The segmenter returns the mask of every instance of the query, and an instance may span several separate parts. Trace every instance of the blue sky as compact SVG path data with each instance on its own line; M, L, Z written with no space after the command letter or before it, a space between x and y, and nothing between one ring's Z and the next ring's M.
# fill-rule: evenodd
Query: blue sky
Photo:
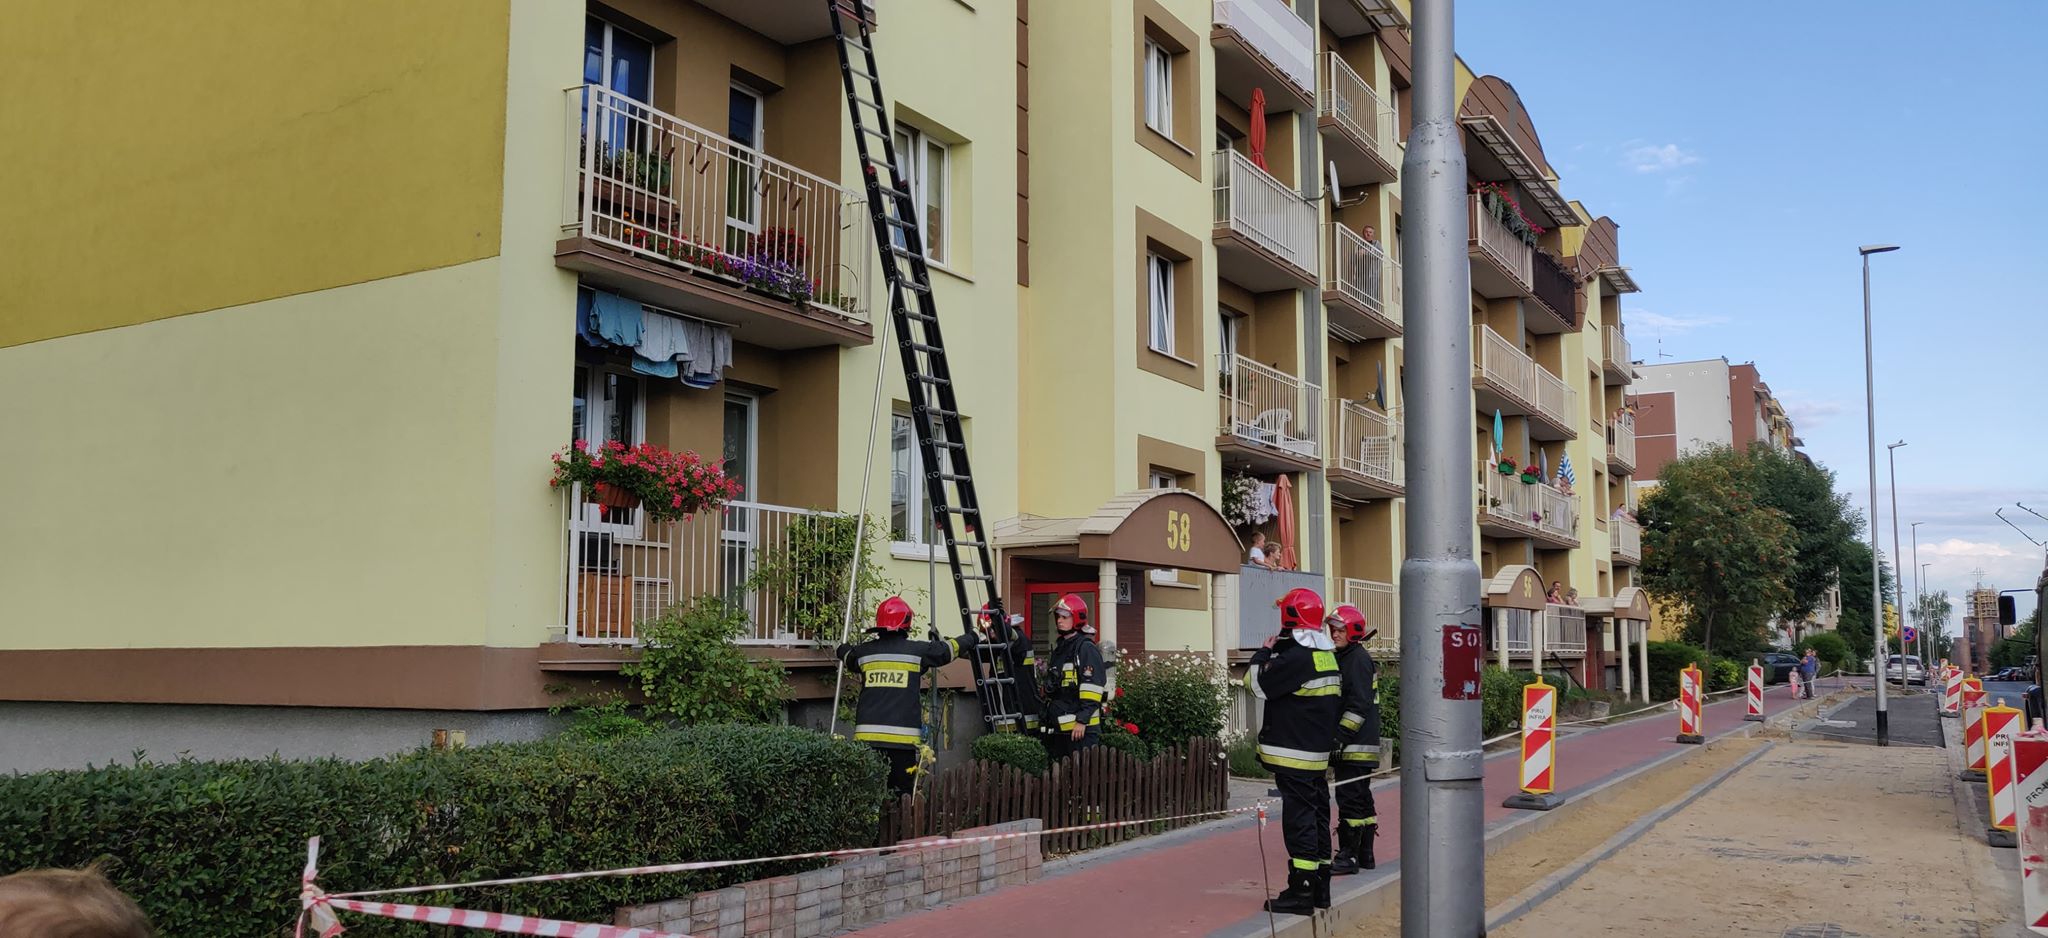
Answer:
M1809 454L1838 473L1841 488L1867 509L1859 244L1896 243L1904 250L1872 258L1879 443L1908 440L1897 452L1901 544L1911 553L1907 524L1921 520L1919 561L1928 563L1928 587L1959 597L1979 567L1997 588L2033 587L2044 554L1992 515L2000 507L2036 537L2048 541L2048 523L2011 507L2018 500L2048 515L2048 313L2037 278L2048 276L2048 72L2048 2L1989 0L1943 8L1922 3L1802 0L1755 7L1623 0L1458 0L1456 44L1468 67L1513 83L1530 113L1565 195L1620 224L1622 259L1645 291L1625 299L1624 315L1636 358L1713 358L1752 362L1788 407ZM1890 554L1889 482L1882 448L1878 464L1882 547Z

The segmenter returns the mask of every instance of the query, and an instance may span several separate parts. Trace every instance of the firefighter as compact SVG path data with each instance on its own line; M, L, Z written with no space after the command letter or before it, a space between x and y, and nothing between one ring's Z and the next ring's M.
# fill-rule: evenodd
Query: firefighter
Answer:
M1376 688L1377 664L1363 644L1368 632L1366 617L1353 604L1339 604L1327 623L1342 677L1341 713L1335 738L1335 796L1339 819L1335 855L1330 872L1334 875L1348 875L1376 868L1373 840L1377 835L1376 807L1367 777L1379 768L1380 721Z
M891 596L879 605L872 630L876 636L857 645L843 644L837 650L838 656L847 666L857 668L863 681L857 704L854 739L876 750L889 763L889 787L898 794L910 794L922 739L921 677L924 670L945 665L962 650L962 639L918 640L908 635L914 611L902 598Z
M1251 659L1243 684L1264 703L1264 720L1256 741L1259 760L1272 772L1281 796L1283 838L1290 860L1287 886L1280 895L1266 902L1267 911L1305 915L1330 906L1330 795L1327 776L1332 744L1338 726L1342 679L1334 647L1324 626L1324 602L1314 591L1297 587L1279 599L1280 628Z
M1106 670L1101 653L1094 640L1096 630L1090 621L1086 604L1077 594L1065 594L1053 606L1057 639L1048 660L1043 721L1049 757L1054 761L1097 744L1100 738L1100 717L1105 694Z
M1007 632L1000 626L990 605L985 604L977 615L982 632L979 643L1000 650L999 654L990 656L992 660L1000 663L1002 670L994 677L1009 676L1014 679L1004 697L1021 719L1016 730L1033 735L1039 734L1041 705L1037 682L1035 650L1029 638L1019 626L1025 621L1021 615L1008 616ZM1008 641L1003 640L1005 633L1010 637Z

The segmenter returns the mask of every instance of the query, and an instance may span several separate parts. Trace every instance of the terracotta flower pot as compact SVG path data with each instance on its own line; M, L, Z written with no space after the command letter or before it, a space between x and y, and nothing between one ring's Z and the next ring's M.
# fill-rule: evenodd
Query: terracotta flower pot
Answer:
M630 492L599 481L594 486L593 501L605 507L617 509L632 509L640 506L640 498Z

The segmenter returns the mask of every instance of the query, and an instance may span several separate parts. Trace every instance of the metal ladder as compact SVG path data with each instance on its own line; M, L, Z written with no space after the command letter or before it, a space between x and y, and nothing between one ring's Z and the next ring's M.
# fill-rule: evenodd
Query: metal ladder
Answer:
M951 569L963 632L973 634L975 617L985 608L994 614L996 643L978 643L968 658L987 726L993 731L1010 732L1023 728L1022 689L1015 676L1021 664L1008 650L1014 637L1000 596L989 530L979 506L924 252L918 209L896 154L870 36L869 0L827 0L843 85L905 378L933 523Z

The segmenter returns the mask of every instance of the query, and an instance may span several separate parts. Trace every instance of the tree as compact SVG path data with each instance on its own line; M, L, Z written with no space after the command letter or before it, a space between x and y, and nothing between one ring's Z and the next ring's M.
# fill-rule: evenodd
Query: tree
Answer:
M1861 541L1853 541L1843 546L1845 556L1839 575L1842 605L1842 612L1838 631L1861 661L1871 660L1873 652L1872 627L1870 612L1872 554L1869 546ZM1889 562L1880 565L1884 594L1893 595L1894 579Z
M2020 622L2012 636L2002 639L1994 644L1989 654L1990 665L1995 668L2023 665L2028 656L2033 655L2040 616L2038 607L2034 612Z
M1923 595L1916 601L1913 620L1917 627L1924 630L1933 629L1931 634L1940 635L1952 613L1952 602L1946 590Z
M1761 502L1754 494L1747 456L1717 445L1668 463L1660 474L1659 485L1642 503L1644 585L1653 593L1678 605L1685 619L1684 640L1700 644L1710 655L1717 628L1726 647L1749 648L1764 645L1769 618L1789 603L1787 576L1795 561L1795 535L1784 513Z
M1745 455L1750 485L1760 503L1783 512L1792 529L1794 560L1786 575L1786 598L1774 615L1782 621L1797 622L1809 619L1824 600L1829 589L1835 586L1847 553L1845 548L1856 541L1862 519L1835 488L1835 476L1830 470L1773 447L1756 444Z

